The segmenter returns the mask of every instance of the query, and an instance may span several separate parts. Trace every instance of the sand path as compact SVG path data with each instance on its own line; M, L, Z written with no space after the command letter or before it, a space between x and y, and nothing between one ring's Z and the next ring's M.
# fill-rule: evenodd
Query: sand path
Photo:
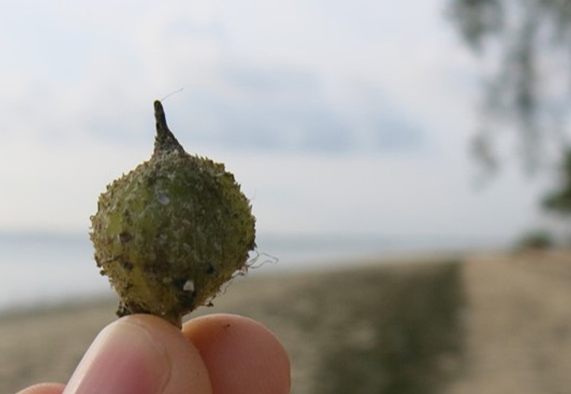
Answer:
M537 254L524 256L482 256L470 258L464 266L464 271L468 302L464 317L466 330L466 363L463 376L451 386L449 392L454 394L563 393L569 393L571 385L571 280L571 265L567 255L546 255Z

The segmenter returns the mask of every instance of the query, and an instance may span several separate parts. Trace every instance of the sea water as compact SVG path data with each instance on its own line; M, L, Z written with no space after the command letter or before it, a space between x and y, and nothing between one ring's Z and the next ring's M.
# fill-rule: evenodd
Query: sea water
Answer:
M87 233L83 234L56 234L36 233L0 234L0 313L13 308L53 304L73 300L92 299L100 296L113 294L107 278L100 275L93 257L93 249ZM401 239L367 235L308 235L260 234L257 239L257 250L251 254L250 262L252 267L262 267L249 271L254 275L258 275L308 269L320 269L336 265L348 265L360 260L373 258L392 253L428 250L438 250L442 251L480 248L501 247L498 240L454 240L450 238Z

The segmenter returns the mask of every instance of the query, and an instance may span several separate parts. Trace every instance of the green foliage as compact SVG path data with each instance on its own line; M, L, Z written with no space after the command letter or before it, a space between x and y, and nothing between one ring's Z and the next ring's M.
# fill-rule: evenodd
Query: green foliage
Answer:
M549 193L542 202L544 209L565 215L571 215L571 149L568 149L564 155L562 163L560 167L560 175L557 189Z
M475 52L490 57L498 66L486 83L482 124L474 140L473 153L486 170L497 169L497 154L494 150L494 142L499 131L515 130L520 144L520 157L528 172L535 170L547 157L553 144L559 150L562 143L566 143L562 122L568 111L568 91L547 88L554 78L559 86L569 85L571 74L568 61L571 50L571 0L449 0L449 15L460 35Z
M524 235L517 243L517 250L543 250L548 249L553 247L555 243L552 234L545 230L535 230Z
M461 265L456 262L412 264L405 266L385 266L378 269L348 271L343 274L324 276L299 290L295 297L305 299L304 307L300 308L294 303L285 303L278 313L287 320L303 325L307 340L314 351L318 372L313 381L313 392L327 394L348 393L361 394L397 394L440 393L446 387L446 383L458 373L463 351L461 316L465 301Z
M462 1L452 1L450 5L450 14L455 22L462 36L470 46L477 50L481 50L485 38L501 31L504 25L504 7L500 0L464 0Z

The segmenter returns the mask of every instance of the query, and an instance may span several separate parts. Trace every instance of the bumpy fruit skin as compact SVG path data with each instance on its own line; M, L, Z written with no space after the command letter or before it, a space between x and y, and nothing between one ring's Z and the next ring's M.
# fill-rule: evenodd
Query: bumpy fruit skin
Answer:
M232 174L226 171L224 165L186 153L167 128L161 103L156 101L157 134L154 153L151 159L107 186L107 190L99 198L97 213L92 218L92 239L95 249L95 259L103 274L108 276L112 285L121 298L118 314L149 313L162 317L179 326L183 315L207 302L217 294L221 286L234 276L235 272L246 268L249 251L255 248L255 221L249 201L241 191Z

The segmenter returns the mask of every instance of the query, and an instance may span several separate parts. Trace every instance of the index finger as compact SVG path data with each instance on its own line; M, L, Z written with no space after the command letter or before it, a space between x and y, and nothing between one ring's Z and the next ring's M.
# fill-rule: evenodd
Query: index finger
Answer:
M289 358L285 350L273 333L259 322L241 316L226 314L215 314L196 318L184 324L182 332L198 349L209 373L213 394L287 394L290 390L290 367Z

